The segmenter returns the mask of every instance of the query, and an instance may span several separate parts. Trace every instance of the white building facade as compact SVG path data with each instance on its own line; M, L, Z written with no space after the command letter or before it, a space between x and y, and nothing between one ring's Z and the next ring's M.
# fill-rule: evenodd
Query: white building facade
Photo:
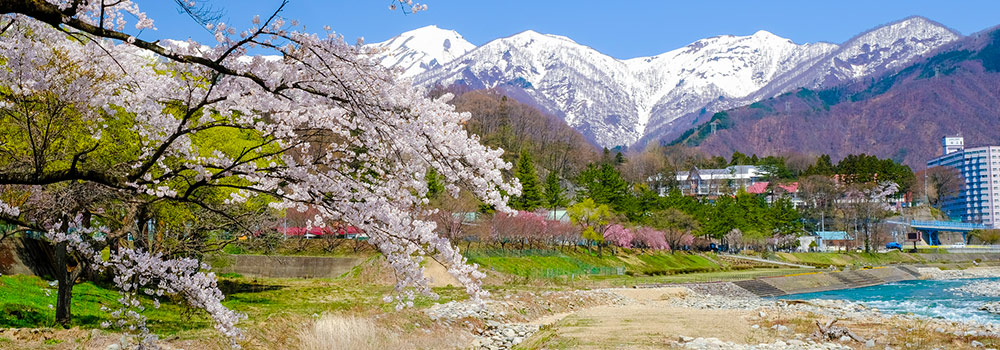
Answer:
M738 165L720 169L699 169L695 167L688 171L677 172L675 179L682 194L696 196L709 196L732 195L764 179L769 174L759 167L747 165Z
M988 146L968 148L964 148L964 139L960 136L942 138L943 155L926 162L928 167L941 166L957 169L964 182L961 191L957 196L942 199L942 210L952 219L959 219L964 222L976 223L994 227L1000 227L1000 146Z

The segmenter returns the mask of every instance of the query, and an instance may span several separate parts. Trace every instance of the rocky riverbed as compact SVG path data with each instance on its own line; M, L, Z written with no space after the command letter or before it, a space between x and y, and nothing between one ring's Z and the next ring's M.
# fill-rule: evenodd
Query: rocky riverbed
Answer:
M986 311L995 314L1000 314L1000 302L988 302L979 307L980 310Z
M950 291L962 294L1000 298L1000 281L983 281L968 284L963 286L950 289Z
M494 298L482 302L462 301L435 305L424 312L436 321L451 324L461 321L466 322L470 319L480 320L483 325L473 326L477 337L471 347L475 349L494 350L509 349L519 344L536 332L545 323L540 321L554 314L571 312L579 309L598 305L619 304L626 302L626 298L609 290L576 290L568 291L529 293L507 295L502 298Z
M988 348L1000 343L1000 326L992 323L960 322L911 314L890 313L858 303L841 300L808 300L762 299L731 283L700 283L661 288L634 288L515 293L477 304L467 301L437 305L424 311L433 319L450 324L464 323L473 329L477 337L471 345L473 349L506 350L533 340L532 336L548 325L545 338L571 337L570 343L598 345L580 348L608 348L630 343L587 343L594 337L607 337L634 332L649 339L650 332L667 337L653 346L686 349L770 349L937 349ZM945 270L931 269L926 274L943 279L1000 277L1000 269ZM826 323L837 319L837 326L857 333L857 338L820 333L815 321ZM963 292L1000 291L1000 285L976 283L963 287ZM691 316L701 314L728 318L739 322L690 321ZM984 305L988 311L1000 314L1000 301ZM643 321L629 326L633 317ZM739 336L726 335L727 330ZM585 326L593 323L593 331ZM682 326L670 326L671 321ZM719 328L727 328L720 335ZM565 317L571 321L560 322Z
M1000 268L996 267L977 267L966 269L958 269L942 270L936 267L926 267L924 268L917 268L918 272L926 279L960 279L983 278L991 278L1000 277Z
M673 346L686 349L709 350L851 350L851 347L837 343L818 343L812 340L805 341L794 339L786 341L778 340L771 343L753 344L739 344L732 342L723 341L715 338L700 338L682 337L679 341L672 343Z

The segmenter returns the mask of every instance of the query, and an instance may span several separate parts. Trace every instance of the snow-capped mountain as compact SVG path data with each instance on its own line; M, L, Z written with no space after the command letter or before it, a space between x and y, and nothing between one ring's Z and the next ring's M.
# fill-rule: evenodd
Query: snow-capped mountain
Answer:
M879 27L853 37L837 49L810 66L792 70L777 78L770 84L752 96L757 99L770 97L799 87L814 88L830 86L868 76L873 76L904 67L919 57L948 43L953 42L961 38L960 34L940 24L921 17L911 17Z
M474 88L502 88L516 91L513 96L560 116L590 139L603 146L631 145L642 138L682 131L693 126L688 122L674 122L682 116L703 115L770 97L801 87L820 87L878 74L902 67L918 57L959 38L957 33L939 24L920 17L913 17L870 30L840 45L825 43L798 44L765 31L746 36L725 35L699 40L684 47L655 56L618 60L565 37L528 31L491 41L477 48L462 40L468 52L454 51L451 56L437 55L445 31L453 45L461 37L457 33L436 28L420 28L380 44L395 51L381 61L389 66L402 66L419 86L462 84ZM424 30L434 40L418 40Z
M712 103L732 101L746 97L770 83L773 79L802 65L813 62L836 49L836 45L826 43L798 44L765 31L759 31L751 36L720 36L697 41L685 47L652 57L632 59L625 61L640 78L638 89L646 89L648 103L640 108L643 115L637 128L641 137L655 126L670 122L685 114L697 111ZM630 144L637 139L630 139L626 145Z
M533 31L526 31L510 37L494 40L437 69L431 70L415 78L415 83L423 85L441 85L462 84L475 88L489 88L504 86L522 90L532 101L528 101L562 117L572 126L602 144L613 144L623 137L633 137L637 135L636 126L639 122L637 106L645 102L637 99L635 77L625 63L561 36L541 34Z
M866 77L874 77L906 67L922 56L961 38L960 34L940 24L921 17L910 17L905 19L878 27L858 35L839 45L818 42L813 49L827 51L821 55L802 60L800 64L774 76L770 81L757 90L740 98L731 98L709 101L698 109L679 114L669 113L657 123L647 126L643 142L667 136L671 139L695 125L707 121L713 112L734 108L769 98L800 88L816 89L833 86Z
M386 41L367 45L383 49L376 57L379 62L390 68L399 68L403 70L403 76L413 76L431 69L435 69L476 48L476 46L467 41L456 31L443 29L433 25L405 32Z

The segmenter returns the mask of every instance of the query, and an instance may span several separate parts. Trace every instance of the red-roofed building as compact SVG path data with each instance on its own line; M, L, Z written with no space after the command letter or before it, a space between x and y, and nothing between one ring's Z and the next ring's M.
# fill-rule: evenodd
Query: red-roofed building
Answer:
M768 202L772 201L774 197L789 196L796 207L802 202L798 197L799 186L799 182L787 183L788 184L775 183L773 186L771 182L761 181L763 182L755 182L746 188L746 192L752 194L768 195Z

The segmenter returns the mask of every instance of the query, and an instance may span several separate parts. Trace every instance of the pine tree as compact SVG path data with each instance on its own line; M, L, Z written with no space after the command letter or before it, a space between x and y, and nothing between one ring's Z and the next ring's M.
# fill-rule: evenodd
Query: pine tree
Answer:
M568 200L564 194L564 190L561 186L558 175L553 170L546 176L544 203L548 208L555 210L555 208L564 206L568 204Z
M637 210L637 201L631 190L631 186L611 164L591 164L577 177L577 183L580 187L577 193L578 201L589 197L599 204L608 204L616 211L624 214L631 219L641 215Z
M543 205L544 200L542 187L537 175L530 153L526 150L521 152L514 171L514 175L518 178L522 186L522 191L521 196L511 199L510 206L514 209L531 211Z
M627 161L623 154L621 152L617 152L615 156L615 161L616 165L619 165L623 164Z

